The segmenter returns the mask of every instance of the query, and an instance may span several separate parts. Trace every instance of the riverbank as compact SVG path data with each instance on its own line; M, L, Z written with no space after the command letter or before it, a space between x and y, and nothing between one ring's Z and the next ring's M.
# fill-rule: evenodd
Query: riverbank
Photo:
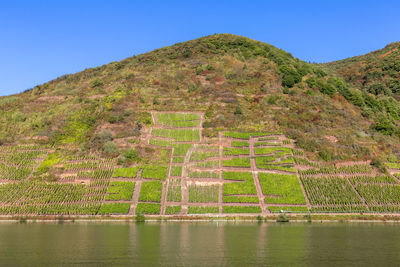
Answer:
M17 222L21 223L30 222L56 222L60 223L67 222L144 222L142 221L150 222L187 221L198 222L229 221L230 222L243 221L266 222L351 222L400 222L400 214L273 214L265 216L245 215L202 216L198 215L186 216L144 216L144 217L112 215L103 216L95 215L82 215L60 216L39 215L19 216L15 215L5 216L0 216L0 222Z

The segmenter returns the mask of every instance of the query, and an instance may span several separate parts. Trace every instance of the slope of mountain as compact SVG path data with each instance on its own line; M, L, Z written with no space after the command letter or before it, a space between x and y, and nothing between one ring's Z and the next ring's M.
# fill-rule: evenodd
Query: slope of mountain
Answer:
M384 48L367 54L330 63L324 64L325 68L334 75L340 76L353 87L358 88L364 96L364 103L361 107L363 111L363 116L371 118L371 114L376 114L375 120L376 124L375 129L387 135L394 134L399 135L398 131L396 130L398 118L398 112L397 108L393 109L389 107L397 105L395 99L400 100L400 43L396 42L388 45ZM370 96L375 96L375 100Z
M229 213L264 214L286 209L296 212L318 212L333 211L344 212L363 211L394 212L400 209L400 185L394 175L399 166L397 158L400 154L399 135L400 104L389 94L374 94L357 84L341 78L340 67L309 64L295 58L290 54L268 44L229 34L218 34L174 45L99 67L64 76L16 95L0 98L0 178L3 183L0 187L0 214L176 214ZM388 198L378 199L369 192L388 193Z
M92 141L103 127L113 128L114 134L121 137L133 134L139 123L146 122L146 110L168 110L175 111L194 110L206 112L205 135L216 135L216 129L258 130L267 127L282 130L297 141L298 145L308 151L318 151L332 159L349 159L369 157L382 151L387 152L387 144L398 148L390 137L383 136L370 129L375 128L386 134L392 134L397 131L397 125L399 105L391 99L383 98L377 105L374 96L364 95L336 77L326 74L317 66L311 65L294 58L289 54L270 45L234 35L223 34L210 36L156 50L152 52L59 78L15 96L1 98L0 104L1 120L0 143L11 143L28 137L48 139L51 144L77 144L92 150L99 148ZM339 142L330 142L325 136L335 136ZM376 109L385 109L385 114L377 113Z
M388 44L385 48L364 55L350 58L326 64L329 68L337 71L335 72L353 85L374 95L389 95L399 99L400 89L400 42Z

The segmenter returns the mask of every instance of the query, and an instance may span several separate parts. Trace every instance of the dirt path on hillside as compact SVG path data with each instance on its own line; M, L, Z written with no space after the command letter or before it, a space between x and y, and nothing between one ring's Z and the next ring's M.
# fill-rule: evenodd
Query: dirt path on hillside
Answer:
M250 159L251 169L252 174L255 187L256 187L257 195L259 199L259 204L262 211L262 215L266 215L267 211L263 206L265 199L264 194L263 194L260 182L258 178L258 174L256 164L254 157L254 139L252 138L251 137L249 142L250 146L250 155L252 158Z
M352 188L354 192L358 195L363 202L369 212L369 206L368 206L366 201L365 199L358 191L355 187L350 181L348 177L345 178Z
M219 154L219 164L218 169L220 173L220 177L219 178L221 181L222 183L223 179L223 171L222 167L223 155L223 145L222 132L218 132L218 136ZM219 205L220 203L219 209L219 213L222 214L223 212L222 204L223 202L223 186L221 185L219 189L220 190L219 195Z
M142 181L137 181L135 184L134 193L133 191L131 206L130 205L129 215L136 215L136 213L135 213L139 198L139 197L141 186Z
M190 157L192 153L196 146L197 145L193 145L188 151L184 159L184 161L182 169L181 188L182 192L182 209L181 213L182 215L186 215L187 214L188 204L189 195L188 194L188 179L189 181L188 172L188 167Z
M48 154L46 154L46 157L45 157L39 161L35 167L34 166L31 172L27 177L25 180L26 181L28 181L33 174L45 159L47 158Z
M308 210L312 209L311 208L310 201L304 186L302 181L300 177L299 171L296 168L296 175L300 184L304 197L305 197ZM294 158L293 150L291 150L292 157ZM296 166L296 164L293 165Z
M170 155L170 160L167 171L167 175L166 179L163 183L162 190L161 205L161 209L160 213L161 215L165 215L165 205L169 181L171 177L170 173L171 171L172 162L173 158L174 148L172 147ZM183 176L183 173L182 174Z

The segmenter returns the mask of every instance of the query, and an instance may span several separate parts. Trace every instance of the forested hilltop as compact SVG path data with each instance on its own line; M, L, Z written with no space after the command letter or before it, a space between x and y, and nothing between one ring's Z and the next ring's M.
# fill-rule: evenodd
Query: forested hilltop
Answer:
M230 34L216 34L167 47L74 74L63 76L19 94L0 98L0 214L181 214L263 214L289 210L296 212L397 212L400 208L400 185L396 175L400 167L400 131L399 44L395 43L370 54L327 64L309 64L272 45Z

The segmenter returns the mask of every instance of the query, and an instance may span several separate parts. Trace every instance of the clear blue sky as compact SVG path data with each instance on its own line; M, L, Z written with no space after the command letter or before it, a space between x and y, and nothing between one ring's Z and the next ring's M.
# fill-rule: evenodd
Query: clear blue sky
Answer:
M0 96L17 93L62 75L97 66L172 44L216 33L233 33L266 42L291 52L295 56L305 61L326 62L362 54L384 47L388 43L400 40L400 1L341 0L285 1L189 1L169 1L69 0L37 1L5 0L0 2Z

